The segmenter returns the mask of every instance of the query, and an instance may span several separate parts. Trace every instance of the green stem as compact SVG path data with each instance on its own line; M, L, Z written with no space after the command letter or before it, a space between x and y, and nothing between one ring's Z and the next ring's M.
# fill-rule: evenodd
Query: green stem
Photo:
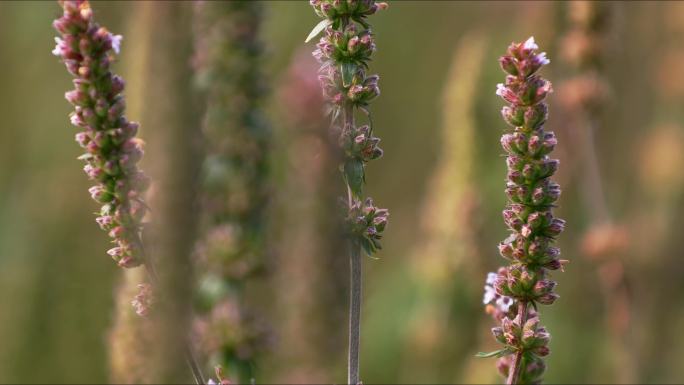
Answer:
M356 242L352 241L349 246L350 248L350 302L349 325L349 345L348 368L348 384L355 385L359 383L359 359L360 337L361 300L362 280L361 257L360 245ZM351 130L354 126L354 112L352 103L346 103L344 107L343 116L343 130ZM350 187L347 185L348 205L350 209L352 205L354 197Z
M349 349L348 372L348 384L355 385L359 383L359 359L360 337L360 327L361 305L362 275L360 246L354 242L351 244L350 257L350 281L351 285L350 292L350 312L349 335Z
M522 369L522 362L523 350L521 347L516 353L509 369L509 376L506 383L508 385L512 385L519 384L520 373ZM520 323L521 327L525 324L527 316L527 311L528 301L520 301L518 311L518 316L521 321Z

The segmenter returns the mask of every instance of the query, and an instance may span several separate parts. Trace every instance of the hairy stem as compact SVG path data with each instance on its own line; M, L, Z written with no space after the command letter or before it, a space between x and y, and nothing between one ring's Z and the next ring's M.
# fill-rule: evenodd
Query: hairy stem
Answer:
M362 281L362 275L360 247L356 244L352 244L350 251L350 307L349 340L348 380L348 384L355 385L359 383L359 358L360 336L361 297Z
M359 364L360 330L361 296L362 282L361 257L360 246L355 242L350 242L350 293L349 328L349 345L348 368L348 384L355 385L359 383ZM343 130L351 130L354 126L354 112L352 103L347 103L344 108L343 115ZM347 186L348 205L351 208L353 200L353 195L350 187Z
M509 371L509 376L506 382L507 385L513 385L519 383L520 374L522 367L522 362L523 350L521 349L516 352L516 353L511 364L511 367ZM524 325L526 321L527 315L527 310L528 302L522 300L519 305L518 312L518 316L520 319L520 325Z

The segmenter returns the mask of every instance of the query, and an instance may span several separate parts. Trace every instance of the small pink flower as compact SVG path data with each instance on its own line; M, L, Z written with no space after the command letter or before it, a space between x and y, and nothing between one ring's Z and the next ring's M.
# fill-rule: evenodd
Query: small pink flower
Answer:
M533 36L531 36L525 41L523 45L523 49L532 51L538 49L538 47Z
M111 38L111 42L112 48L116 54L120 53L121 42L124 36L120 35L112 35Z
M64 42L61 38L57 37L55 37L56 47L52 50L52 54L56 56L62 56L65 48L66 48Z

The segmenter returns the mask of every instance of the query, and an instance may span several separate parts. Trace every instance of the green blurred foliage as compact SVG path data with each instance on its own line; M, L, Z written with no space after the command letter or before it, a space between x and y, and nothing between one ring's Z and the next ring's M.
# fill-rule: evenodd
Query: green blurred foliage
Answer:
M559 59L559 41L566 25L563 2L495 2L395 1L388 10L372 17L378 48L371 70L380 74L382 94L373 104L375 126L386 156L369 166L367 192L392 213L379 260L365 259L361 376L365 383L434 382L497 382L494 360L474 360L473 354L496 347L487 330L493 325L480 306L484 276L469 271L491 271L503 263L494 246L507 235L499 213L505 204L504 187L505 166L498 140L504 125L498 114L502 103L493 92L503 77L496 60L510 42L534 35L553 61L543 75L556 84L569 75ZM105 253L107 239L94 223L95 204L90 200L68 117L70 109L62 94L72 85L64 68L51 53L55 34L50 25L60 9L50 2L0 2L0 252L0 382L51 383L105 382L109 379L107 335L113 323L113 291L121 273ZM679 235L684 224L682 190L684 145L682 51L684 8L677 2L650 3L616 2L610 54L603 73L612 87L611 98L603 112L595 140L610 213L628 232L628 246L621 254L632 297L628 338L638 382L684 382L684 340L683 267ZM410 278L415 252L430 236L418 230L430 178L440 159L443 95L453 51L463 36L477 29L488 41L473 101L475 130L472 186L480 202L473 217L472 238L477 254L445 256L460 261L449 290L449 330L438 360L412 360L413 351L407 341L418 293ZM572 130L556 102L552 94L549 127L559 136L560 182L564 189L558 214L569 222L559 242L565 256L572 261L564 273L556 273L561 299L541 314L553 337L546 382L615 383L616 354L609 342L605 299L600 293L597 262L582 255L581 247L589 222L581 194L581 181L571 139ZM263 38L268 50L265 72L275 88L317 19L306 1L273 1L268 4ZM115 33L123 33L133 11L126 2L94 2L95 17ZM260 281L250 289L256 302L268 310L273 297L289 294ZM270 116L277 137L287 138L275 100ZM342 380L346 361L328 371L330 382ZM121 60L132 61L128 43L140 37L125 35ZM277 183L285 184L287 167L275 166ZM278 382L271 372L261 371L256 382ZM288 153L283 140L276 150L276 162ZM278 344L277 334L272 349L280 355L289 348ZM273 223L284 225L299 218L280 218ZM329 318L309 314L312 324ZM274 215L297 215L283 209ZM266 312L277 322L277 312ZM415 378L415 373L427 373L425 378ZM141 119L130 110L131 120Z

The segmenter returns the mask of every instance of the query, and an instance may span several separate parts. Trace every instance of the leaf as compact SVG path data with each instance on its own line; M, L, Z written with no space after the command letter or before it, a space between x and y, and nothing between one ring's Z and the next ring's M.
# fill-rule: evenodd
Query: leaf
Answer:
M312 30L308 36L305 41L305 43L307 43L319 34L333 22L329 19L325 19L318 23Z
M355 197L359 197L361 194L363 185L364 177L364 169L363 162L358 159L348 159L344 164L344 172L345 178L352 192Z
M499 358L512 353L512 352L509 348L504 348L499 350L487 353L481 352L477 353L474 357L481 358L488 358L495 357Z
M375 250L372 245L368 239L362 237L360 241L360 245L367 255L370 256L375 252Z
M343 86L348 88L351 84L353 76L355 73L357 69L357 65L355 63L351 62L343 62L341 65L341 71Z

